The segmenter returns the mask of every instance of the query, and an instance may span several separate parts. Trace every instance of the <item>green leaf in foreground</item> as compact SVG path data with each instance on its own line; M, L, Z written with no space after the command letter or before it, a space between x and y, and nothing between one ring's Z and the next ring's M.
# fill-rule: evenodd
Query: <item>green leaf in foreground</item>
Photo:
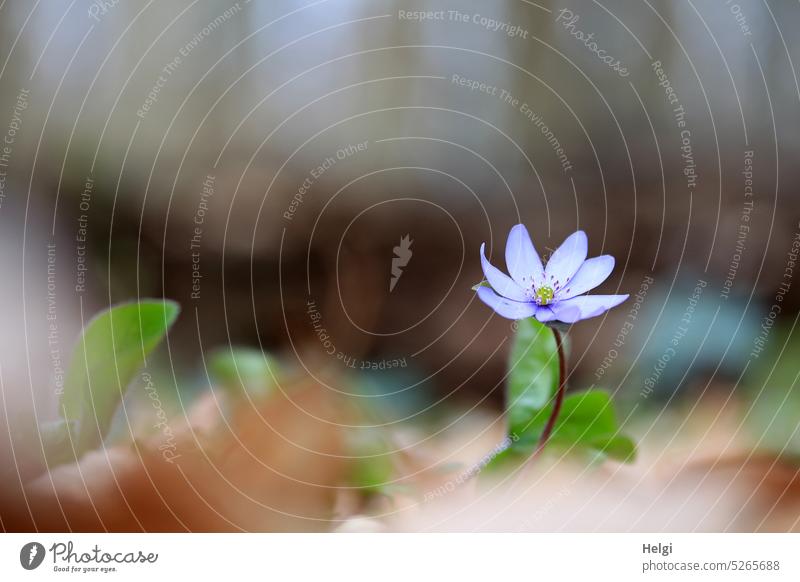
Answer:
M636 449L632 440L620 433L613 402L607 393L597 390L572 394L564 399L563 405L548 443L548 448L556 449L563 453L596 454L623 462L631 462L635 459ZM493 468L521 463L533 453L546 423L552 411L552 405L548 405L535 415L525 431L517 434L518 439L511 442L511 446L492 461Z
M604 391L594 390L573 394L565 399L551 438L553 443L569 448L573 447L590 449L620 461L632 461L635 454L635 447L630 439L620 434L619 428L613 403L609 395Z
M559 363L555 339L551 330L533 318L528 318L517 322L518 328L512 344L509 365L510 371L506 390L509 424L509 434L518 436L521 441L530 433L530 426L536 423L542 410L549 404L558 387Z
M147 300L142 302L119 305L97 315L84 330L72 356L60 402L62 416L68 426L74 427L73 445L78 455L100 445L110 426L114 414L128 385L147 357L160 342L177 317L180 309L177 303L171 301Z

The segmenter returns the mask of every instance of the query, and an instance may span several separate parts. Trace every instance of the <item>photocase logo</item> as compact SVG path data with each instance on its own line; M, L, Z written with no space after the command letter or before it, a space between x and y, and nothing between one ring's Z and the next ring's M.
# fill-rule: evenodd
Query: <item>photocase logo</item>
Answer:
M20 562L23 568L27 570L32 570L40 566L44 559L46 552L44 546L37 542L29 542L23 546L20 552Z
M400 239L399 245L393 248L394 256L392 260L391 278L389 285L389 291L392 292L403 272L403 268L408 265L413 253L410 248L413 243L408 233Z

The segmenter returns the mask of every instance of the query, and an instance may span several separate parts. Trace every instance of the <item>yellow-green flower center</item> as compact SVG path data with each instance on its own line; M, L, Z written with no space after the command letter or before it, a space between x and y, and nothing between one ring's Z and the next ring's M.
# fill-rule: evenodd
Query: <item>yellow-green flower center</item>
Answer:
M546 305L551 302L554 296L554 292L552 288L547 286L543 286L536 289L535 294L537 300L540 305Z

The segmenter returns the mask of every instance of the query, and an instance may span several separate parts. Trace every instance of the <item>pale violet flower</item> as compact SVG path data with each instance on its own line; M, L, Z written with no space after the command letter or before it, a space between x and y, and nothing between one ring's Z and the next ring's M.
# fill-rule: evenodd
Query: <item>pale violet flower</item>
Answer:
M505 251L506 263L510 277L490 264L485 255L485 243L481 245L481 259L484 274L489 285L477 287L478 297L502 317L515 320L533 317L544 323L555 322L572 323L599 315L625 301L630 295L582 295L601 284L612 272L615 262L613 256L605 255L587 259L588 245L586 234L580 230L571 235L555 250L545 266L539 256L524 225L518 224L511 229Z

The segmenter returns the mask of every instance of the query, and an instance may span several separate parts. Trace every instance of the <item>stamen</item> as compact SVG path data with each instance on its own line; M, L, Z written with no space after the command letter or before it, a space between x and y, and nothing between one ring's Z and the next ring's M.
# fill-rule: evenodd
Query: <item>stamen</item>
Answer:
M545 305L549 304L552 300L554 296L554 292L552 288L548 286L543 286L535 290L535 296L539 305Z

